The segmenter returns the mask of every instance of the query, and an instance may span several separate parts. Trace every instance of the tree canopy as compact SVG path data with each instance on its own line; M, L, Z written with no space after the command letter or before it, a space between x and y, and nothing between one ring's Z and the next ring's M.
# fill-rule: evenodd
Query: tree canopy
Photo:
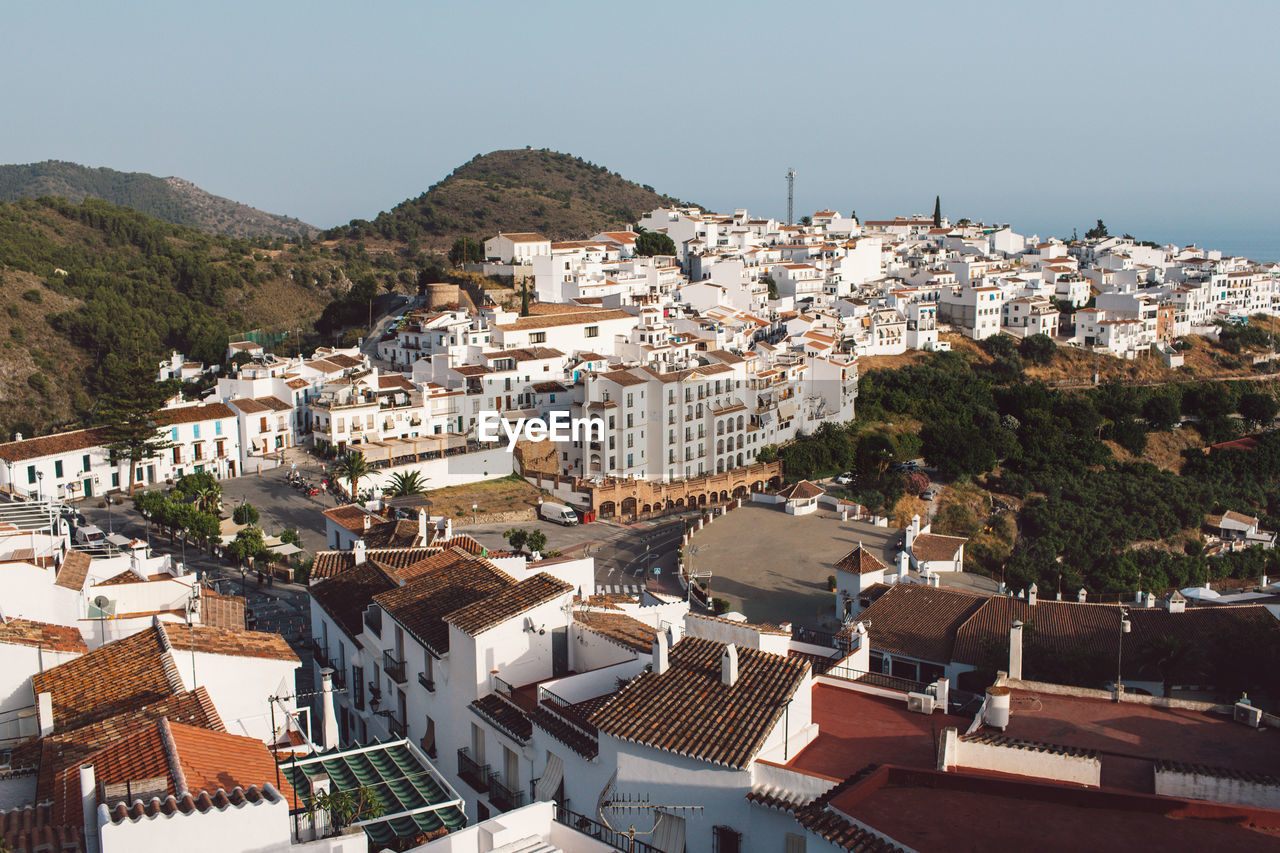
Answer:
M642 230L637 235L635 252L640 256L669 255L675 255L677 250L674 242L670 236L661 232Z

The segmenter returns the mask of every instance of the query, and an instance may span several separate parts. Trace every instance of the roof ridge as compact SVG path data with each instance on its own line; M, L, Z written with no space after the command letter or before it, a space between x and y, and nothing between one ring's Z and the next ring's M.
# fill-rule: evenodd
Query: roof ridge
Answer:
M187 781L179 760L177 749L167 717L161 716L158 722L162 745L175 790L179 798L187 796L189 792Z

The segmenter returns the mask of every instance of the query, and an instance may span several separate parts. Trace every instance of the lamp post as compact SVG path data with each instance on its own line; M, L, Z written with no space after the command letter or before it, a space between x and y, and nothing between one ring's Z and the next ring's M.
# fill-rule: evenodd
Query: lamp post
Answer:
M1117 675L1114 701L1119 702L1123 691L1122 676L1122 664L1123 642L1124 634L1131 632L1131 623L1128 617L1128 612L1126 608L1120 607L1120 614L1121 617L1117 659Z
M38 501L43 502L42 483L44 475L42 471L38 471L37 474Z

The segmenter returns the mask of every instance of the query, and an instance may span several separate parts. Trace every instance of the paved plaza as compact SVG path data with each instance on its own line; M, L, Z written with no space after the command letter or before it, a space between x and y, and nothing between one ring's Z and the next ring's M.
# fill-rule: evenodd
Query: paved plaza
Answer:
M835 622L835 599L828 586L828 577L835 574L834 563L861 543L891 568L904 532L894 527L877 527L865 522L842 522L833 512L821 510L805 516L793 516L771 506L745 503L695 534L691 543L697 550L686 549L686 559L695 572L712 571L711 596L727 599L731 608L753 621L777 623L790 621L798 626L830 628ZM966 575L944 576L944 585L991 592L995 585L983 576Z

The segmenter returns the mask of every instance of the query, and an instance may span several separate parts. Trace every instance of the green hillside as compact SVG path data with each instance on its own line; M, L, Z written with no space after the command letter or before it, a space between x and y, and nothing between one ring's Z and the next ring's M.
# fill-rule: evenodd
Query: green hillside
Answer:
M0 202L56 195L77 203L87 198L95 198L130 208L173 224L189 226L206 232L235 237L290 237L318 232L314 227L293 218L271 214L207 192L187 181L175 177L163 178L148 174L122 172L107 168L92 168L61 161L46 161L41 163L0 166Z
M687 204L580 158L543 149L497 151L475 157L421 195L377 216L372 222L358 220L325 233L325 237L380 238L400 242L414 241L428 248L441 248L462 235L482 240L501 231L538 231L553 239L582 239L600 231L625 227L655 207Z

